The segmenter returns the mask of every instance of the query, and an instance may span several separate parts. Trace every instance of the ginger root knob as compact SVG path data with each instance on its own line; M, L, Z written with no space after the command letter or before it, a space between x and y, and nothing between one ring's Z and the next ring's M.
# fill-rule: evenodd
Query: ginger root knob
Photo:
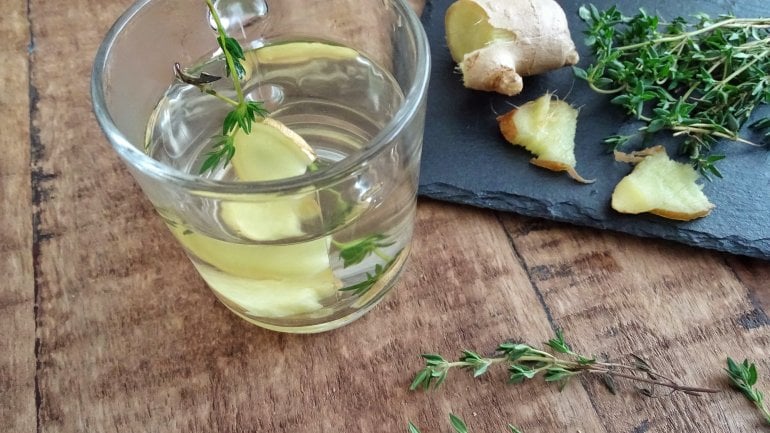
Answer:
M494 91L510 96L517 94L523 89L522 77L539 74L579 62L579 56L571 38L565 13L555 0L458 0L447 9L445 21L447 43L453 58L462 72L465 86L477 90Z

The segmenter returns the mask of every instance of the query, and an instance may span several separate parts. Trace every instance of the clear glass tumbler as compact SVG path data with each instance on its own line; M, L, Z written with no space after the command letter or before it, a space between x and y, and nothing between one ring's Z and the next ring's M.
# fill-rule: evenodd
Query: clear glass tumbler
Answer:
M180 62L188 75L210 74L224 77L210 86L218 93L235 99L204 0L141 0L129 8L109 31L98 51L93 70L92 95L94 110L104 133L216 296L233 312L254 324L277 331L307 333L329 330L351 322L373 307L392 287L408 256L414 218L429 69L429 48L422 26L413 11L401 0L220 0L215 4L229 35L238 39L245 51L243 89L246 99L262 101L274 118L302 137L313 148L309 156L286 143L286 135L255 134L236 142L236 155L228 165L201 174L201 168L229 109L226 103L175 78L173 65Z

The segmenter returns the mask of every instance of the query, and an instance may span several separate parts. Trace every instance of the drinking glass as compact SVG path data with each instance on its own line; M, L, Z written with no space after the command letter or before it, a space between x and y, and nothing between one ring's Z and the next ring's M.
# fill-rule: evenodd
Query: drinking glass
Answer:
M221 0L215 4L229 35L239 40L246 54L243 82L245 98L262 101L274 118L302 137L313 149L317 163L290 176L271 176L297 162L296 150L271 142L237 143L233 162L209 173L200 173L201 162L211 150L211 138L220 128L229 106L198 88L175 79L174 63L193 75L208 71L223 77L211 87L226 95L228 82L205 0L141 0L130 7L109 30L96 55L92 79L92 103L99 123L109 141L205 281L220 301L237 315L257 325L277 331L301 333L321 332L347 324L371 309L392 288L409 254L415 210L430 60L428 44L418 17L403 0Z

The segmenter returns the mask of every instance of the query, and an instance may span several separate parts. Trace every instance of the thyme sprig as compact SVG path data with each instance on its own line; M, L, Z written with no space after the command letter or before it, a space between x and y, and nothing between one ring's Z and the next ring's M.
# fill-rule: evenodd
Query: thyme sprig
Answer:
M449 417L450 424L456 433L468 433L468 429L463 419L451 413L450 412ZM421 433L419 429L410 421L408 424L408 433ZM511 424L508 424L507 426L510 433L522 433L520 430Z
M203 92L213 96L234 107L226 116L223 122L222 134L214 136L212 150L206 154L206 158L200 168L201 175L221 165L226 167L235 154L236 149L234 137L239 129L248 135L251 131L253 123L260 118L265 118L269 113L264 107L262 101L252 101L246 100L240 81L245 76L245 68L243 64L245 57L243 49L236 39L228 36L212 0L205 0L207 6L216 25L217 35L217 42L221 49L225 59L226 75L231 78L236 95L236 100L216 92L210 85L221 78L216 76L204 73L196 77L184 72L177 62L174 67L176 77L183 82L197 87Z
M341 288L340 291L352 292L357 295L360 295L366 292L378 282L382 277L392 266L400 253L388 261L384 264L376 264L373 273L367 272L364 280L358 283Z
M422 354L426 366L416 374L410 386L410 390L436 388L445 381L450 370L457 368L470 370L475 378L484 375L491 366L499 364L507 365L509 373L509 383L519 383L542 374L545 381L559 384L561 390L571 378L587 374L600 376L604 384L614 395L616 391L614 379L619 378L627 379L648 386L638 389L641 394L651 397L655 395L655 387L662 387L668 389L669 393L680 392L694 396L721 392L714 389L684 385L672 378L654 370L649 363L640 357L634 355L635 365L629 365L597 361L595 357L589 357L573 352L561 332L557 332L556 337L545 343L556 354L566 355L567 359L525 344L505 342L499 345L495 356L486 357L469 350L464 350L457 361L450 361L437 354Z
M754 386L757 382L758 376L756 365L745 359L742 363L737 363L729 357L727 359L727 368L724 370L727 372L732 385L742 392L747 399L754 404L762 415L767 424L770 424L770 412L766 406L764 400L764 394Z
M348 267L360 263L368 256L374 253L387 262L393 259L380 249L393 245L393 242L385 242L386 236L382 234L374 234L348 242L343 242L333 241L332 244L340 250L339 255L344 263L344 267Z
M711 153L713 145L721 138L748 144L756 144L738 135L739 131L758 105L770 103L770 18L737 18L731 15L720 15L716 19L704 14L696 14L694 24L679 17L666 24L657 16L648 14L643 10L631 17L623 15L614 5L603 12L591 5L579 8L579 15L587 25L585 42L595 55L595 62L586 69L574 67L574 75L585 80L595 92L613 96L612 103L622 106L629 114L646 124L638 130L645 135L668 129L673 136L683 138L681 150L704 176L722 176L714 164L724 156ZM635 135L614 135L605 140L613 149L628 142ZM754 129L770 129L770 117L754 123ZM764 140L770 139L768 132Z
M395 243L386 241L387 237L383 234L377 233L362 238L347 242L332 241L332 244L339 249L339 256L343 262L343 267L346 268L360 263L367 257L374 254L384 261L384 264L376 264L373 273L367 272L364 280L358 283L343 287L339 291L351 292L357 295L363 294L376 284L377 282L392 266L401 253L400 250L395 256L391 256L385 253L382 249L392 245Z

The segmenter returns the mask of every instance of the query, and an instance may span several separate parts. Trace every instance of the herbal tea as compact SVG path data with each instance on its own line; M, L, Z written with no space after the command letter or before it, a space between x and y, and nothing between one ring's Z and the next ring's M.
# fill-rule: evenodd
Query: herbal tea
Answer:
M166 209L159 209L174 235L181 243L204 279L227 306L241 316L263 326L286 326L287 320L295 327L310 326L321 318L326 322L361 314L385 292L392 273L400 269L411 234L420 146L395 146L384 150L372 163L327 188L302 190L286 193L235 196L204 205L190 202L182 215ZM368 150L367 145L395 115L404 98L392 75L354 49L319 41L283 40L244 52L242 88L247 100L261 101L270 114L270 121L255 122L248 135L239 130L234 139L236 149L230 161L202 172L209 179L250 182L298 177L339 164ZM171 85L156 108L147 127L147 152L155 159L184 172L198 174L213 149L230 106L200 88L178 81ZM226 76L226 65L221 56L186 69L192 75ZM208 85L214 92L227 98L235 98L231 82L224 78ZM303 151L291 137L296 132L311 147Z

